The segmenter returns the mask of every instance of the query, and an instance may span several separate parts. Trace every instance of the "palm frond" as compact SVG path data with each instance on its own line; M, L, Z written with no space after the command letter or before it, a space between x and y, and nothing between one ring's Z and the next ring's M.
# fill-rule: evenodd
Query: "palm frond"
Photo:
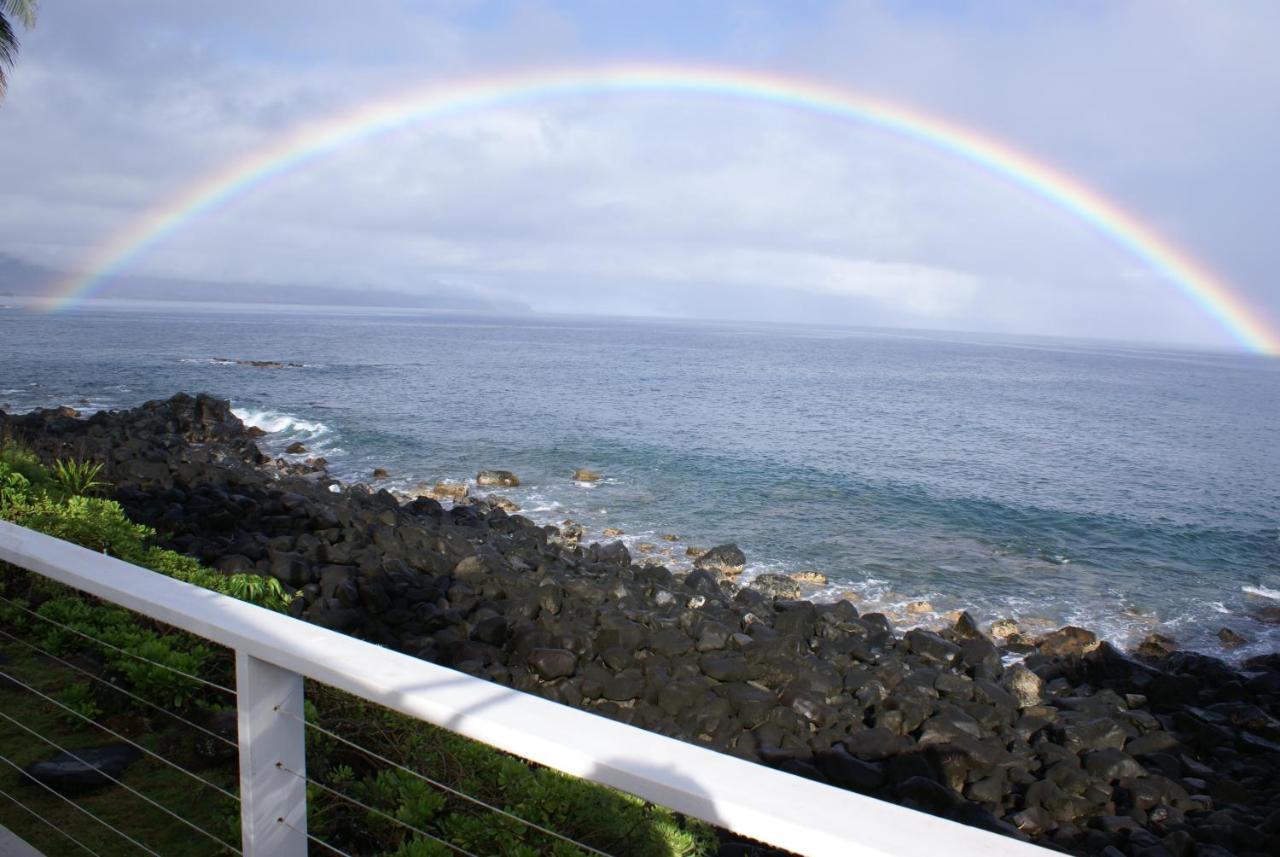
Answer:
M7 86L6 69L12 66L17 50L17 42L14 32L5 15L0 14L0 96L3 96Z
M6 18L14 18L22 22L23 26L27 29L34 27L36 19L38 0L0 0L0 11Z

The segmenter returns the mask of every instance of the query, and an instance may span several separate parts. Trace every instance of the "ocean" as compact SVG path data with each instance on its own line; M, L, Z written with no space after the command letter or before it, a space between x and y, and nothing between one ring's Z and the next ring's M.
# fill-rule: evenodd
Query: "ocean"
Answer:
M534 316L506 318L429 312L99 302L54 314L0 308L0 403L13 412L67 403L85 412L128 407L183 390L229 398L242 419L272 432L260 444L275 455L297 440L345 481L370 481L375 466L392 474L374 486L407 490L423 482L472 480L484 468L512 469L523 485L500 491L537 522L578 521L592 540L617 527L638 558L649 555L678 568L688 563L684 547L736 542L748 556L747 573L818 571L829 578L818 597L853 597L861 610L884 609L902 626L937 623L950 611L967 608L982 622L1012 616L1032 630L1078 623L1128 647L1155 630L1187 647L1234 659L1280 648L1280 360L1248 355L1089 342L946 333ZM1251 642L1228 652L1215 634L1226 626ZM576 468L598 470L600 483L576 483ZM244 365L247 360L283 361L281 369Z

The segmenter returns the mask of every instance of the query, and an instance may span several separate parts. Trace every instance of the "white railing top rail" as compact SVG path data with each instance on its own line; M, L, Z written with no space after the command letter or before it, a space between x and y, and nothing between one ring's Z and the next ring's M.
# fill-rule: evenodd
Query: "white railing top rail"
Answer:
M562 772L616 788L755 839L802 854L895 857L1042 855L1043 848L798 777L507 688L158 574L11 523L0 521L0 559L269 663Z

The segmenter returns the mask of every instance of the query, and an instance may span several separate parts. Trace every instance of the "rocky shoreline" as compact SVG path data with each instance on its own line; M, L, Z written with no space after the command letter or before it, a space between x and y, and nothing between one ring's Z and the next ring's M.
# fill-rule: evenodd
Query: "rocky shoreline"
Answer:
M164 544L228 573L253 572L274 577L299 594L291 610L301 618L528 692L818 780L1072 853L1185 857L1280 854L1280 653L1253 658L1236 668L1210 657L1156 644L1126 655L1084 629L1067 627L1037 638L984 633L965 612L944 630L896 632L888 618L845 601L813 604L780 579L739 588L726 573L742 562L729 545L713 549L683 575L650 561L638 565L622 542L583 544L573 527L541 526L507 510L499 499L459 498L449 507L427 496L410 500L330 478L322 463L301 464L269 459L223 399L182 395L129 410L78 418L69 408L0 416L0 436L16 436L47 458L73 456L102 462L115 497L134 519L157 528ZM732 843L722 853L748 853Z

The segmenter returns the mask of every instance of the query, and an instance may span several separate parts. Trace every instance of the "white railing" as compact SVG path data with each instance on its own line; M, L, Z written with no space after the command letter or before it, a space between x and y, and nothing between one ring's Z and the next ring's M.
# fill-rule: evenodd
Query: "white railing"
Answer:
M1045 854L1038 847L775 770L529 695L206 590L6 522L0 522L0 559L235 650L243 853L248 857L299 857L307 852L304 742L303 681L306 677L556 770L615 788L751 838L804 855L864 855L868 857L990 857Z

